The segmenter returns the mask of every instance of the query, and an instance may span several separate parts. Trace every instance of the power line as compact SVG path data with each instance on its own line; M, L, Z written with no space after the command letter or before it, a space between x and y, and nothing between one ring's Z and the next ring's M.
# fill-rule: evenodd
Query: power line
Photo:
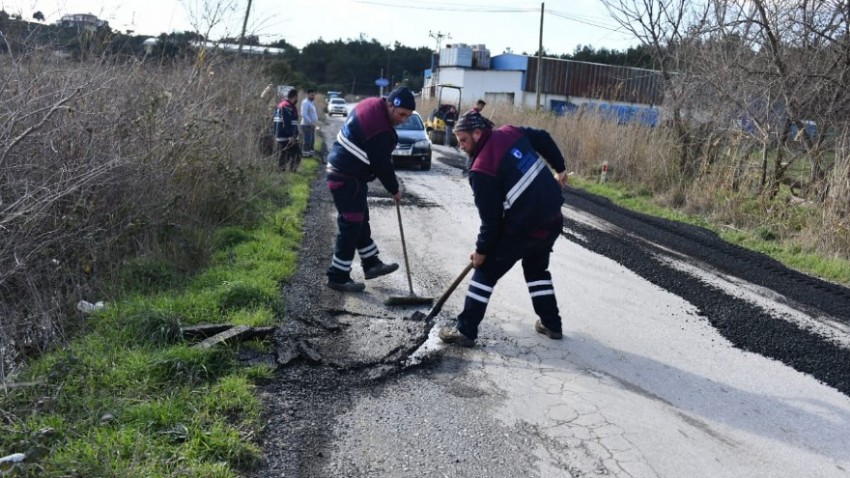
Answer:
M371 0L354 0L357 3L414 10L431 10L463 12L490 13L536 13L540 10L536 8L529 8L507 7L467 4L463 4L444 2L430 2L428 6L420 5L402 4L389 3L385 1ZM544 13L553 15L567 20L618 33L622 31L622 27L615 27L598 20L549 9L545 9Z
M493 6L473 5L471 4L465 5L454 3L446 3L432 2L427 6L406 4L402 5L378 1L362 0L354 0L358 3L397 8L420 10L429 10L452 11L490 13L513 13L536 12L539 10L532 8L498 7Z
M595 27L597 28L604 29L614 32L622 32L622 27L613 27L598 21L586 19L580 17L575 15L571 15L564 12L557 11L551 10L546 10L546 13L569 20Z

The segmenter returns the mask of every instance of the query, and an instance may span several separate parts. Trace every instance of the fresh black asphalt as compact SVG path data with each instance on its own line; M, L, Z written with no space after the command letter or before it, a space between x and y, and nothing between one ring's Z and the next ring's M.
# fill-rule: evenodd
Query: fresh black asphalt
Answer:
M614 260L647 280L695 305L716 330L736 347L780 361L833 387L850 396L850 351L792 322L775 317L760 307L724 292L685 272L676 269L657 258L670 253L663 249L672 250L706 264L722 272L776 292L792 303L813 315L825 315L845 325L850 325L850 289L794 271L767 256L726 242L713 232L706 229L633 212L615 205L608 200L576 189L569 189L566 198L567 204L598 217L626 231L629 235L613 235L565 218L565 231L575 231L579 234L565 233L569 239L592 251ZM639 236L647 241L637 241L630 235ZM646 242L657 244L664 247L654 247Z

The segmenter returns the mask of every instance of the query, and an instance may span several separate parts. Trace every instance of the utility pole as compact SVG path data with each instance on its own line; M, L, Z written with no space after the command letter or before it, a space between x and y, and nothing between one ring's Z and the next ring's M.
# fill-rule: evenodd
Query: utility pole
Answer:
M441 32L435 32L429 31L429 36L435 39L437 47L436 48L436 53L440 54L441 44L443 38L450 39L452 38L450 34L444 34Z
M386 69L387 75L390 75L392 79L392 71L390 67L391 63L390 61L391 59L391 51L389 46L388 44L385 48L387 56L386 65ZM389 86L390 90L395 87L394 86L392 82L391 82ZM383 78L383 74L380 76Z
M450 34L444 34L439 31L435 33L429 30L429 36L435 39L436 43L436 52L438 56L440 53L442 40L443 38L450 39L452 38ZM439 71L439 65L434 63L432 73L432 86L434 86L438 83Z
M240 37L239 38L238 51L241 55L243 46L245 39L246 30L252 3L252 0L248 0L247 6L244 18Z
M544 7L545 3L541 3L540 27L539 38L539 43L536 73L536 110L539 110L541 105L541 71L542 67L543 33Z

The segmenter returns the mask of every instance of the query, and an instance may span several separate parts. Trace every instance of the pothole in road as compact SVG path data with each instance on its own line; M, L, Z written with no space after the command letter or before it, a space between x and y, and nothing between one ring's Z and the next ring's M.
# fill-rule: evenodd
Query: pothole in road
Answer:
M313 334L303 338L293 338L278 346L277 364L287 366L301 362L306 362L314 366L322 366L351 371L373 369L379 374L403 367L410 357L428 337L431 329L430 323L406 320L400 317L380 317L335 310L332 314L337 327L327 328L321 333Z
M404 207L427 208L442 208L442 206L437 203L412 194L406 191L404 194ZM373 196L371 191L368 196L369 205L391 207L395 207L395 203L393 199L387 197L383 194Z
M317 344L328 362L343 367L363 367L373 365L395 363L405 359L412 353L428 332L421 323L391 319L361 316L341 315L336 318L344 327L347 337L343 347L336 346L339 342L337 337L331 336L320 337L316 339Z

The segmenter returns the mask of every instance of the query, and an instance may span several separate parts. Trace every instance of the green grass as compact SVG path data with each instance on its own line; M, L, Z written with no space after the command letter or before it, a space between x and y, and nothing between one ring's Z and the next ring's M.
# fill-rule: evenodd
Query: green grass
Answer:
M652 194L647 190L631 191L615 183L600 183L572 176L570 181L573 186L604 197L621 206L641 213L698 226L714 231L724 240L748 249L760 252L782 263L790 268L834 282L850 286L850 264L847 260L825 257L806 250L792 240L780 240L778 232L769 226L761 225L748 230L731 229L720 224L712 223L703 216L691 215L660 206L654 202ZM809 213L801 208L786 215L783 222L785 228L795 229L800 227L800 221Z
M677 211L659 206L652 202L652 193L646 190L632 191L623 188L614 183L599 183L582 179L574 176L570 178L570 185L609 199L616 204L625 208L645 214L681 222L685 222L705 227L710 227L709 223L699 216L690 216Z
M227 323L257 326L274 325L285 305L280 293L281 283L294 274L311 181L319 166L315 160L305 159L299 174L290 176L249 206L263 212L263 221L251 227L229 227L216 232L209 267L192 277L184 278L165 262L145 259L132 262L120 276L126 295L108 304L108 308L88 317L80 334L60 350L52 351L26 365L14 381L37 383L0 394L2 429L0 433L0 455L27 453L26 464L10 472L9 476L42 477L169 477L232 478L259 465L261 452L254 439L260 429L260 405L253 387L271 380L274 370L268 365L245 367L235 358L239 346L269 352L269 344L247 343L229 348L195 349L181 340L179 326L202 323Z

